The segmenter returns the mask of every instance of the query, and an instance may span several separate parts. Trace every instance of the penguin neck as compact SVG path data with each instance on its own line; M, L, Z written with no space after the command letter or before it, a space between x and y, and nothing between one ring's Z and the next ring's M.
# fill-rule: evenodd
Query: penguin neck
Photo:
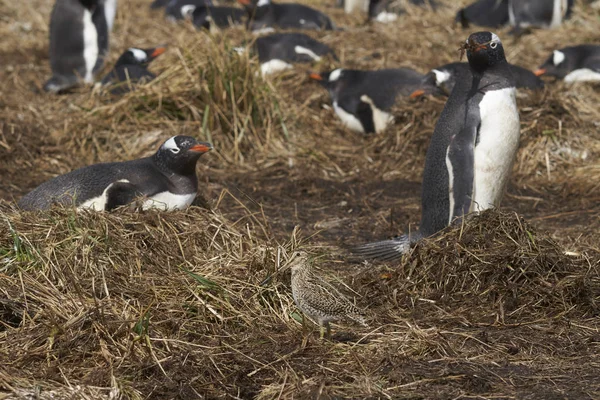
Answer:
M180 183L184 183L186 184L193 183L194 187L197 187L196 170L196 162L197 160L193 162L189 162L182 166L175 168L167 163L156 154L152 157L152 161L157 168L171 181L175 184Z
M473 78L473 88L476 88L480 91L488 91L495 90L507 87L515 87L514 79L510 70L508 62L504 59L496 62L492 65L487 66L486 68L480 70L473 67L471 67Z

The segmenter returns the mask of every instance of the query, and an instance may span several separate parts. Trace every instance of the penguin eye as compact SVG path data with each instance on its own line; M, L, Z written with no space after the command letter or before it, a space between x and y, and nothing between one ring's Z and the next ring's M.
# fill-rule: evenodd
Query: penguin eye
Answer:
M180 152L180 149L178 148L170 148L169 150L174 154L176 154Z
M497 43L496 42L492 42L490 45L491 48L494 49L497 47Z

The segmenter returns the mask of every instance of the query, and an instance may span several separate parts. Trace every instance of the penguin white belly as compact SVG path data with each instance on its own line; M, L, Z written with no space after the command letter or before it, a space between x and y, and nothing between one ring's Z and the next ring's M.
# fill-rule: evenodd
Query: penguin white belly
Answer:
M370 105L372 113L373 122L375 129L375 133L381 133L387 128L388 124L393 123L394 119L392 115L378 108L370 97L366 95L362 95L360 100Z
M344 126L348 128L353 131L361 133L365 133L363 126L359 119L354 116L343 109L343 108L339 107L337 101L334 101L333 104L334 110L337 115L341 120Z
M86 8L83 15L83 41L84 47L83 52L83 56L85 63L86 72L83 78L86 83L93 83L93 76L92 72L97 60L99 52L98 43L98 37L96 28L92 20L92 14Z
M142 205L142 209L146 210L151 209L157 209L165 211L178 210L184 209L190 206L196 197L196 193L188 194L176 194L166 191L157 194L147 199Z
M281 60L277 59L274 59L261 64L261 73L263 77L267 75L283 71L292 68L292 65Z
M107 23L109 33L112 29L116 13L117 1L118 0L106 0L105 3L104 7L105 11L105 16Z
M573 71L565 76L564 81L568 83L578 82L591 81L600 81L600 73L586 68L578 69Z
M499 205L511 172L519 142L520 132L520 125L518 111L516 103L516 88L507 88L499 90L487 92L483 97L479 105L480 109L481 121L479 133L479 142L475 148L474 157L474 171L473 200L470 211L480 211Z
M121 179L107 186L101 195L87 200L78 206L77 209L81 210L82 209L88 209L98 211L104 211L107 201L107 194L109 190L115 183L119 182L124 183L129 183L128 179Z

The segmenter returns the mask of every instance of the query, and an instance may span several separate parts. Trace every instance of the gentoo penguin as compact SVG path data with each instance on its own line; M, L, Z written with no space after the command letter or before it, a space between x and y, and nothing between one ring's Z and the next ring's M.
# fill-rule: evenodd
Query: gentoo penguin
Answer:
M555 28L561 25L562 21L570 15L573 4L573 0L509 0L509 6L508 8L510 25L513 27L515 33L520 33L523 28L533 27L544 28Z
M153 9L157 9L165 7L173 0L155 0L151 3L150 8Z
M52 11L50 26L50 62L53 76L44 84L44 90L55 93L71 88L80 82L92 83L95 75L101 68L109 47L109 32L112 27L116 10L116 0L57 0Z
M227 28L233 25L242 25L245 14L243 9L232 7L196 7L192 14L192 20L195 27L201 29L205 29L210 31L216 28Z
M112 71L105 76L102 80L102 85L113 85L110 91L113 94L122 94L130 91L130 84L143 81L147 82L157 77L151 72L147 68L150 62L163 53L167 47L157 47L149 49L130 48L123 53L117 61Z
M165 15L168 20L174 21L181 20L191 15L194 10L201 7L212 6L212 0L171 0L166 6L165 11Z
M295 3L274 3L270 0L239 0L237 1L245 7L248 17L248 21L247 26L249 30L258 33L273 31L274 28L291 29L334 30L334 26L329 17L317 10L307 6Z
M509 0L478 0L468 6L459 10L454 21L461 24L463 28L469 28L471 23L481 26L496 28L504 26L509 22L508 5Z
M307 35L300 33L277 33L257 38L255 45L261 67L261 72L263 76L292 68L292 63L307 63L318 62L324 57L330 55L333 59L337 60L335 53L331 48Z
M535 74L539 76L544 75L551 76L562 79L566 82L589 81L600 81L600 45L580 45L578 46L566 47L558 50L554 50L552 55L542 64Z
M435 86L427 87L423 86L425 76L409 68L397 68L399 69L365 70L338 69L328 72L310 74L310 78L318 81L328 90L332 100L334 110L345 126L351 130L362 133L381 133L393 119L390 111L395 103L397 96L408 96L417 89L425 89L429 94L436 90Z
M78 209L111 210L139 199L143 209L156 208L164 210L182 209L188 207L196 197L197 189L196 162L201 155L212 149L212 144L199 142L189 136L174 136L163 143L156 153L150 157L129 161L96 164L78 169L45 182L24 196L18 203L21 208L27 210L44 210L56 203L64 205L75 205Z
M405 6L407 2L415 6L429 6L433 11L438 7L434 0L406 0L402 1L394 0L369 0L368 9L368 13L369 19L379 22L385 23L395 21L399 16L405 12Z
M498 36L490 32L478 32L470 35L464 46L471 70L471 76L457 81L435 127L426 156L422 186L422 215L419 231L393 239L367 244L356 248L356 252L364 256L390 260L400 257L416 240L433 235L451 224L455 218L461 218L467 213L480 211L499 205L513 165L519 142L520 126L516 98L515 82L505 57L503 46Z
M444 65L431 70L426 76L425 80L427 85L435 85L441 89L446 95L450 94L457 80L469 79L471 70L468 63L461 62L457 62ZM517 88L532 89L540 89L544 88L544 82L530 70L516 65L509 64L509 68L513 75L515 82ZM414 92L413 97L421 93Z

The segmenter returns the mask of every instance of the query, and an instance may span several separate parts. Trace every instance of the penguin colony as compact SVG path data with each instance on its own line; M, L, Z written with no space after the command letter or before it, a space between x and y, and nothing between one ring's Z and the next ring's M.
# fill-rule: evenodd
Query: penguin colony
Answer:
M329 92L334 110L344 126L357 133L382 133L393 120L391 110L398 97L447 96L447 101L434 130L427 152L423 176L422 213L419 229L396 238L357 246L354 251L363 257L390 260L400 257L417 241L433 235L469 214L500 205L518 147L520 128L516 97L517 89L537 90L545 86L540 76L551 76L566 82L600 81L600 45L574 44L555 50L534 72L507 62L502 40L493 32L481 31L469 34L462 46L468 60L436 67L424 74L407 68L372 70L337 69L311 73L310 77ZM188 136L174 136L164 141L153 156L136 160L91 165L51 179L26 194L17 204L24 210L45 210L56 204L100 211L109 211L121 206L135 209L184 210L194 202L198 188L196 164L201 155L211 150L213 146ZM95 82L109 52L110 36L117 9L117 0L56 0L50 22L49 58L52 74L43 87L50 94L65 93L75 86ZM174 21L189 19L197 28L213 31L244 23L248 30L258 34L281 29L310 30L339 30L328 16L317 10L301 4L276 2L272 0L238 0L241 7L219 6L208 0L155 0L149 7L164 10L166 19ZM479 0L456 13L456 22L467 28L472 24L495 28L509 24L517 36L532 28L552 29L571 16L573 0ZM330 331L329 322L347 318L364 325L365 321L361 311L338 291L313 273L306 252L294 252L286 266L292 269L292 295L299 309L320 325L322 337ZM334 49L300 32L286 32L257 37L252 49L258 56L263 76L291 68L297 63L315 63L327 56L338 62ZM150 62L166 51L166 44L150 48L131 47L120 56L113 67L98 83L113 95L121 95L139 84L154 79L156 75L148 70ZM389 22L401 17L405 10L402 2L380 0L346 1L339 3L347 12L357 10L367 13L372 21ZM440 5L432 0L411 0L412 5L426 7L433 13Z

